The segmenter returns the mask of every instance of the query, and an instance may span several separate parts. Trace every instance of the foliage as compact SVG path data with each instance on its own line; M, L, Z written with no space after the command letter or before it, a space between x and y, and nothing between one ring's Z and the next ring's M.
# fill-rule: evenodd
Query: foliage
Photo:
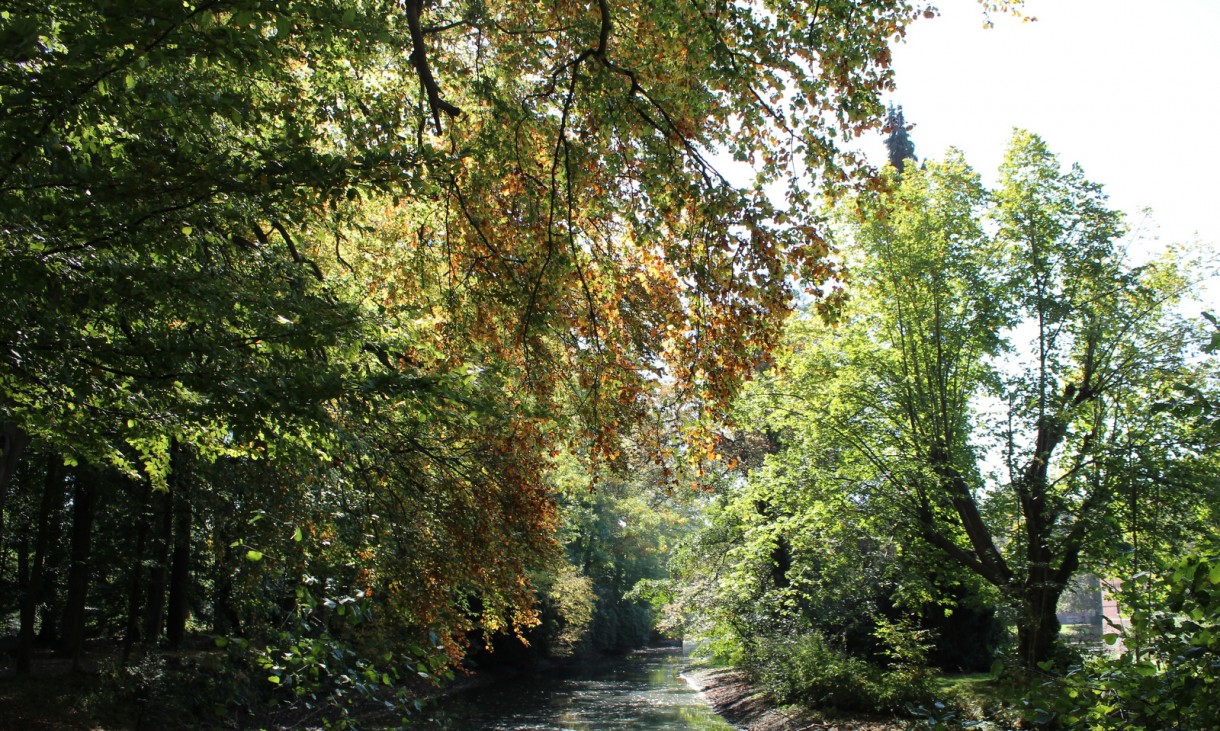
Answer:
M205 629L231 641L228 666L295 703L348 696L401 702L387 686L461 660L473 636L524 634L539 621L537 577L553 569L566 546L599 597L590 632L606 646L636 640L651 627L646 606L623 597L639 579L655 579L670 529L644 496L624 497L622 513L560 493L548 478L565 448L596 467L711 460L716 454L711 427L779 339L799 283L822 310L835 302L837 269L813 195L875 186L858 156L839 143L881 125L880 95L892 86L890 45L928 6L903 0L833 3L660 1L532 6L494 0L16 1L0 14L0 571L19 616L25 661L35 629L79 663L86 633L138 652L165 643L182 649ZM561 570L557 603L577 628L588 599L576 574ZM735 185L708 162L715 151L756 164L756 179ZM580 546L561 531L560 504L600 538ZM674 482L663 466L648 481ZM35 526L28 540L10 526Z
M1017 133L996 192L988 192L959 154L889 175L887 189L863 195L841 210L852 297L832 324L813 317L794 318L775 368L760 373L735 406L723 449L738 464L717 475L703 530L684 545L676 565L686 586L675 593L688 614L686 627L723 660L757 670L767 686L783 700L825 706L865 699L869 708L906 709L928 728L955 728L969 704L931 705L926 662L970 631L969 643L989 651L1002 650L994 621L997 615L1017 625L1016 654L993 666L993 675L1016 667L988 701L1006 719L1027 683L1080 661L1057 647L1056 603L1066 583L1083 565L1106 571L1124 552L1149 562L1214 533L1216 466L1202 412L1168 397L1190 383L1204 394L1214 387L1214 364L1191 346L1204 340L1197 325L1180 316L1175 304L1190 291L1189 264L1170 257L1139 267L1130 264L1119 241L1120 218L1078 169L1063 170L1038 138Z
M352 358L427 349L437 334L471 333L476 353L509 361L523 386L543 394L562 381L582 394L570 405L594 423L639 418L655 363L665 362L684 396L723 405L760 353L777 338L795 273L819 287L831 270L799 170L837 186L862 168L835 140L878 124L880 93L891 85L889 42L922 10L903 2L849 4L807 13L804 4L705 6L701 3L552 8L539 17L512 3L357 3L95 3L65 1L11 7L0 20L6 50L0 70L4 292L21 292L3 307L5 422L81 458L163 478L169 438L183 438L203 450L257 455L267 438L313 441L322 406L395 362L354 364ZM756 187L736 190L703 159L715 147L760 164ZM789 183L787 206L778 209L762 191L769 182ZM612 438L588 434L602 456L613 454ZM404 325L432 318L438 332ZM385 325L407 337L383 342Z
M179 726L184 716L219 726L234 717L234 709L249 706L263 700L262 688L245 674L225 662L222 654L214 652L196 657L177 657L154 653L144 654L133 662L108 661L99 668L95 684L88 692L89 714L112 728L136 728Z
M437 635L429 635L430 648L412 645L396 652L391 636L358 632L361 625L375 619L376 606L363 591L331 598L334 588L332 582L308 578L296 591L296 607L271 640L275 643L256 648L240 638L234 643L223 637L217 639L217 644L223 646L234 644L238 652L251 652L250 662L265 675L266 681L302 701L306 709L322 708L332 710L332 717L346 717L351 707L361 702L373 702L391 709L420 708L412 682L416 677L431 680L454 677Z
M763 688L782 703L836 711L899 712L912 703L925 702L928 697L931 674L923 664L925 648L916 634L908 632L890 633L892 655L886 663L879 664L846 652L843 647L815 629L789 627L779 633L751 639L743 659Z
M575 572L587 579L596 599L584 644L586 648L609 652L644 645L654 637L664 617L665 603L652 594L669 578L668 562L672 551L694 527L692 497L667 492L659 485L665 481L657 467L641 467L633 474L606 477L596 483L572 463L557 473L560 509L563 520L557 536L564 543L567 561L560 573Z
M1147 508L1177 500L1209 504L1211 464L1197 449L1199 434L1152 415L1154 403L1178 381L1209 378L1207 368L1187 361L1198 331L1173 308L1191 286L1183 268L1170 259L1134 268L1119 243L1120 218L1078 168L1065 171L1039 138L1021 131L1014 137L997 192L989 193L959 154L891 177L889 190L862 196L842 213L849 245L844 250L853 269L852 301L832 327L807 318L794 321L780 366L749 388L741 420L764 425L777 448L751 476L755 516L741 518L746 534L783 536L797 559L841 552L843 565L867 572L855 545L893 552L892 593L916 604L936 598L935 586L968 585L960 571L975 576L969 593L1004 605L1019 631L1016 665L1030 672L1055 655L1057 598L1082 563L1102 564L1125 539L1151 547L1179 529L1194 536L1207 531L1205 521L1185 522ZM798 567L791 591L808 596ZM808 571L825 572L826 567L805 558ZM757 558L776 566L776 552Z
M542 594L543 625L549 629L552 635L547 642L548 648L553 655L561 657L570 656L588 640L594 620L598 597L592 579L579 573L578 569L565 563L552 576L549 583L544 580L537 583ZM548 607L553 617L548 626Z
M908 160L915 161L915 149L909 135L909 129L900 105L896 107L892 104L887 107L885 123L885 130L887 134L885 142L888 155L888 164L900 173L904 170Z
M1220 667L1220 554L1214 546L1193 551L1184 557L1168 562L1156 575L1134 575L1124 585L1120 603L1130 615L1128 626L1106 636L1109 641L1122 640L1123 651L1118 657L1100 656L1073 669L1062 682L1051 686L1031 702L1044 719L1053 716L1067 728L1097 731L1127 731L1139 729L1207 730L1220 724L1220 687L1217 672Z

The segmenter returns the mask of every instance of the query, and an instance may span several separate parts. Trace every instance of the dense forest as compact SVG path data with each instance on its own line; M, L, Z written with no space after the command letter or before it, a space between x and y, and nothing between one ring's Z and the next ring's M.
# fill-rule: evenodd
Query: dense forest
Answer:
M13 0L0 9L0 642L0 726L55 716L68 728L380 727L417 720L437 688L471 673L634 648L661 637L699 639L712 659L749 668L777 703L904 715L938 728L987 713L1008 723L1076 728L1212 728L1219 722L1220 506L1220 322L1192 305L1210 262L1186 248L1150 260L1131 253L1123 216L1079 167L1064 165L1035 133L1017 131L993 189L958 155L919 161L901 111L882 102L894 91L890 46L933 7L901 0L550 2L379 0ZM1112 582L1128 621L1103 633L1122 653L1081 649L1061 629L1057 610L1086 574ZM891 164L874 170L855 141L869 132L887 136ZM964 671L986 674L969 693L943 679ZM984 12L1017 11L1016 3L982 3Z

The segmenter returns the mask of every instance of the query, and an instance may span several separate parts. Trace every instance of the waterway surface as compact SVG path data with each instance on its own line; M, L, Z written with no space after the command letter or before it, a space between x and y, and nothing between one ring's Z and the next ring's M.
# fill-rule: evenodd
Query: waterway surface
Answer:
M687 664L679 648L640 652L623 658L585 666L577 666L539 676L502 681L492 686L462 694L433 709L434 728L480 731L650 731L665 730L732 731L733 727L713 712L701 695L694 691L679 674Z

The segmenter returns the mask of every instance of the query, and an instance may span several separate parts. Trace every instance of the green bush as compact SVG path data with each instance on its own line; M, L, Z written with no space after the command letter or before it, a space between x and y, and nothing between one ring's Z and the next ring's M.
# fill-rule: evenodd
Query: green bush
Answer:
M815 630L788 637L776 637L756 641L750 653L757 679L764 688L782 703L842 711L897 712L912 704L926 702L930 693L931 672L910 657L896 657L887 665L880 665L849 654Z
M1127 632L1107 635L1108 642L1123 640L1124 652L1117 658L1093 658L1073 668L1064 679L1041 689L1040 696L1030 702L1032 721L1092 731L1212 731L1220 727L1220 547L1211 547L1173 563L1158 577L1139 576L1125 585L1124 604L1132 614Z
M188 655L150 652L129 663L120 662L117 658L102 663L88 701L91 715L112 729L214 728L226 725L240 709L265 699L256 683L251 683L246 673L234 668L221 652L192 653Z

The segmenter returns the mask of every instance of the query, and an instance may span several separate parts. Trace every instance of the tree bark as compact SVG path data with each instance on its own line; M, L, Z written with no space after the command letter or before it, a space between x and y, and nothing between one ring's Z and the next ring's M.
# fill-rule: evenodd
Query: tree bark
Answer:
M141 640L140 625L143 592L144 562L148 531L148 519L152 490L151 482L145 482L138 515L135 541L129 578L127 602L128 610L123 642L123 661L127 663L132 647Z
M232 577L233 551L230 547L231 537L227 530L229 515L217 518L213 535L213 544L215 548L214 567L212 632L217 635L226 636L232 633L241 633L240 618L233 604L233 582Z
M148 597L145 605L144 626L144 641L155 643L160 636L164 623L164 608L167 571L173 524L172 502L170 492L158 491L154 496L153 503L154 515L159 519L158 532L153 541L153 562L148 581Z
M10 422L2 422L0 426L0 548L5 544L5 532L4 517L11 479L15 472L22 454L30 441L30 437L17 424Z
M20 612L21 624L18 637L17 673L29 672L35 635L34 630L36 610L42 598L46 559L50 548L52 528L50 519L55 506L62 503L64 485L61 466L57 455L49 455L46 461L45 481L38 512L33 562L22 596Z
M26 640L27 636L32 640L34 619L34 607L30 599L31 588L29 550L28 541L24 537L17 545L17 557L18 561L17 578L19 597L19 628L15 672L19 675L27 674L30 670L31 660L30 648L33 643Z
M1065 585L1054 580L1050 571L1039 567L1031 571L1021 592L1020 613L1018 620L1018 658L1027 677L1033 675L1039 668L1039 664L1053 659L1061 627L1057 617L1057 606Z
M73 523L68 582L68 594L64 611L63 632L59 655L72 658L74 669L81 670L81 654L83 646L85 625L85 613L91 568L90 563L93 525L97 492L96 474L82 474L83 470L77 470L73 476Z
M174 531L166 632L169 647L176 648L180 646L184 636L186 623L189 617L189 594L191 549L192 506L187 494L188 489L186 476L180 468L183 461L181 454L175 454L172 484L175 526Z

